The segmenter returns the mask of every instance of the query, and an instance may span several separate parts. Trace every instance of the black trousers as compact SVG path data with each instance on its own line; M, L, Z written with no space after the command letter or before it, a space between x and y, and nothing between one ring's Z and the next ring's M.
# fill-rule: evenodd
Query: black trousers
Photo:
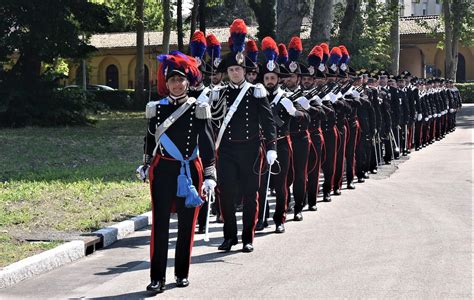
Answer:
M371 141L370 152L369 158L370 156L369 169L367 170L371 171L376 170L378 169L377 160L378 158L379 162L379 164L382 159L379 149L382 149L382 143L380 142L379 141L377 136L376 135L375 142L375 148L372 142Z
M191 251L194 240L194 231L199 208L186 208L184 204L184 198L176 197L177 187L177 177L180 173L181 162L169 160L156 156L149 171L150 175L150 180L152 200L152 229L150 245L151 266L150 269L152 280L165 280L168 253L169 235L170 214L174 207L178 215L178 233L175 254L175 276L182 278L188 277L189 269L191 258ZM202 183L202 167L198 161L194 161L195 163L190 164L191 173L194 185L199 190Z
M360 138L360 128L359 121L356 121L354 125L349 127L349 137L347 141L346 152L346 178L348 184L352 182L354 178L355 173L356 157L356 149L358 141Z
M392 154L394 150L394 146L392 140L392 138L388 135L383 139L384 147L384 156L383 158L385 162L390 162L392 159Z
M338 145L336 157L336 168L334 174L334 184L333 189L340 189L342 185L342 181L344 170L344 164L346 148L347 128L345 125L338 125L339 136L339 140Z
M375 156L374 144L367 133L362 132L360 140L356 148L356 154L355 173L358 178L364 177L365 172L369 171L372 153L373 151ZM373 159L376 160L376 158ZM376 161L375 164L376 166ZM349 178L348 181L349 183Z
M223 143L218 151L217 170L218 186L220 193L220 206L224 221L224 239L232 239L237 240L237 223L234 204L236 203L238 197L242 197L243 203L243 218L242 241L245 244L253 242L254 235L254 231L258 215L258 193L260 177L260 172L263 161L259 154L260 142L257 140L243 143Z
M324 138L321 129L318 129L311 133L311 146L308 165L309 170L308 173L308 180L307 189L308 205L312 206L316 205L317 197L319 190L319 180L321 167L322 163L323 155Z
M415 124L415 130L414 134L415 148L418 148L422 146L423 143L422 140L423 133L422 135L423 125L423 121L416 121Z
M273 219L276 225L284 224L286 220L286 215L288 192L287 185L288 187L288 174L290 167L291 150L289 137L285 137L287 138L282 138L277 141L277 150L279 166L275 164L272 167L272 171L275 175L271 175L273 180L275 189L276 197L276 202L275 211L273 215Z
M293 167L290 172L293 176L289 176L290 180L288 180L287 185L288 194L287 199L287 203L291 202L290 201L290 193L289 188L293 183L294 205L294 213L296 214L302 211L305 204L305 198L307 179L307 173L309 150L309 132L299 133L300 134L291 135L292 149L293 150L292 157Z
M323 131L323 133L325 144L325 159L322 164L323 174L324 174L323 193L326 194L330 193L333 187L334 179L334 174L336 162L336 152L338 145L338 131L335 125L334 127L326 131Z

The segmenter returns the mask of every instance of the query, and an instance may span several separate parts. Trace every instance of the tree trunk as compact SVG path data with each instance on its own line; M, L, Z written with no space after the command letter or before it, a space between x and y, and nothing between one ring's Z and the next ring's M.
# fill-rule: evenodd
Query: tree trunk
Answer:
M205 14L207 2L206 0L199 0L199 14L198 12L199 18L199 25L200 31L202 31L205 35L206 31L206 14Z
M194 0L193 2L193 6L191 10L191 14L190 31L190 41L194 32L195 32L197 28L198 10L199 4L199 0Z
M357 19L357 17L360 13L360 0L347 0L347 3L343 18L341 21L339 28L339 43L343 44L347 47L351 48L354 34L355 26Z
M398 0L390 0L390 12L392 17L392 21L390 31L390 39L392 47L391 54L391 61L390 68L391 74L395 75L399 75L399 65L400 45L399 22L399 4Z
M275 12L276 4L276 0L263 0L259 1L253 0L248 0L250 8L254 11L257 20L258 26L258 31L257 36L260 41L265 37L268 36L275 38L275 32L276 10Z
M309 0L278 0L277 5L277 24L276 35L281 42L287 43L294 36L300 36L302 23L304 17L308 14L309 8Z
M183 27L182 8L182 0L177 0L177 32L178 46L178 50L182 52L184 51L183 32Z
M313 12L311 32L311 40L314 44L324 42L329 42L331 37L331 31L334 12L334 5L333 0L316 0L313 8Z
M163 53L165 54L169 53L170 34L171 32L171 17L170 0L162 0L163 12L164 23L163 26L163 43L162 41Z
M136 0L136 34L137 32L136 41L136 59L135 82L135 99L138 103L142 103L143 99L144 83L144 16L144 0Z
M443 5L444 22L445 30L445 42L444 40L445 48L445 77L449 79L456 80L457 64L458 60L459 40L459 29L455 28L460 24L456 24L456 19L453 12L454 12L456 8L455 5L459 2L455 0L453 1L445 0L442 5Z

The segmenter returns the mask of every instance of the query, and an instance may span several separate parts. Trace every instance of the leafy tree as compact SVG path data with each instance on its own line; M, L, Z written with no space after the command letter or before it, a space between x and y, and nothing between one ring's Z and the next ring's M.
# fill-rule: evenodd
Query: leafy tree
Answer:
M91 2L105 5L110 11L109 17L110 25L105 28L102 32L134 32L136 29L136 19L135 21L136 9L135 0L91 0ZM159 2L164 2L157 0L144 0L144 12L145 28L148 30L154 30L159 31L163 29L163 9Z
M442 7L445 31L444 37L445 61L445 77L455 80L457 71L459 44L461 43L467 46L473 44L474 36L474 5L472 1L464 0L443 0Z
M96 49L88 44L88 38L92 33L105 28L109 25L107 8L101 5L82 0L45 0L41 1L19 0L3 0L0 10L0 63L10 63L11 67L5 70L0 70L0 90L7 95L1 96L2 115L0 119L14 121L15 125L26 124L37 124L38 118L45 116L37 113L39 107L48 109L52 113L59 107L48 100L57 99L54 93L55 84L41 73L43 64L52 64L59 58L81 58ZM77 109L73 104L70 109ZM87 103L75 101L74 103Z

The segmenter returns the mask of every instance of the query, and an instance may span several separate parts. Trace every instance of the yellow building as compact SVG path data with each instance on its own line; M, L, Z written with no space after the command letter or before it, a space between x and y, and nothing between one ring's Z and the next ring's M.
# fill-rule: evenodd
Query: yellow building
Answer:
M88 60L89 83L105 85L120 89L134 89L136 59L135 54L136 37L135 33L114 33L112 34L101 34L92 36L90 43L98 49ZM444 76L444 51L436 47L438 41L430 35L430 28L441 28L439 17L435 16L427 16L423 17L402 17L400 24L400 39L401 43L400 62L400 71L407 70L419 77ZM162 52L162 32L145 32L145 81L151 86L156 85L156 77L157 63L156 56ZM460 47L458 69L458 82L474 80L474 47ZM215 34L222 43L224 52L227 48L228 32L229 28L211 28L206 32ZM68 83L72 84L76 83L77 74L81 71L77 65L71 65ZM170 43L172 49L177 49L177 33L171 32ZM248 27L249 36L256 36L257 27ZM309 31L304 31L301 36L302 40L309 39ZM189 41L189 33L185 33L184 41Z
M401 45L400 56L400 70L408 70L413 74L419 77L445 76L445 52L437 47L439 40L434 37L430 28L437 28L438 32L444 31L442 23L438 16L423 16L421 17L409 17L401 18L400 27L400 41ZM460 44L458 56L457 82L474 81L474 47L465 47Z

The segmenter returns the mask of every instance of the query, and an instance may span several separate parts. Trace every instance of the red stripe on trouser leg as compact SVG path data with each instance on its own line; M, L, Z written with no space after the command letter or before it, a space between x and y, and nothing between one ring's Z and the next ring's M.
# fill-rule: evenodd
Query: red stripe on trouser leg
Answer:
M330 190L332 190L334 186L334 179L336 170L337 154L337 150L339 146L338 143L339 138L339 134L338 130L336 126L334 126L333 129L335 136L335 150L333 162L333 173L331 177L331 186Z
M150 249L150 262L152 258L154 253L154 207L153 200L152 185L154 177L154 169L157 165L161 157L162 156L156 155L148 171L149 177L150 188L150 192L152 208L152 224L151 228Z

